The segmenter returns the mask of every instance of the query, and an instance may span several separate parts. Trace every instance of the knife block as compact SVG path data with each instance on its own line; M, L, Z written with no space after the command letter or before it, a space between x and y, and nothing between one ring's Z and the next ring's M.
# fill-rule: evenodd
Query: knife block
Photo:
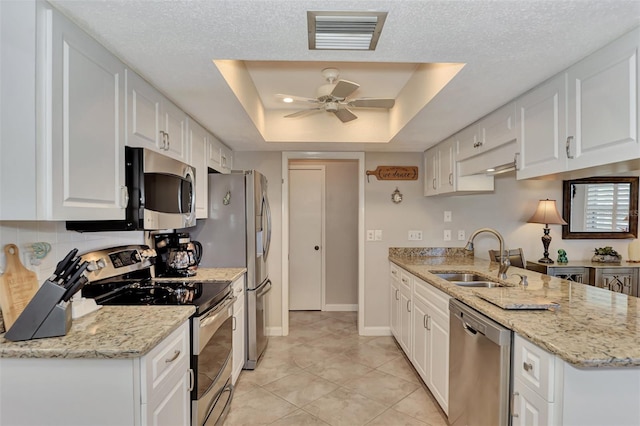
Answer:
M40 338L60 336L66 335L72 324L72 311L70 302L63 302L62 299L66 289L54 282L46 280L5 335L6 339L12 341L20 341Z

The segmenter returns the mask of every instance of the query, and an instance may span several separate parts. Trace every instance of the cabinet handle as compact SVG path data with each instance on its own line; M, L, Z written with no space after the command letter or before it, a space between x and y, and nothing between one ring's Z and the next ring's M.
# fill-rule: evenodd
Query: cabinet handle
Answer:
M175 350L174 353L174 355L170 358L165 359L165 363L170 363L176 360L180 355L181 351L179 350Z
M533 368L532 364L525 362L523 362L523 366L524 370L528 372L529 371L533 370Z
M167 132L166 134L166 149L167 151L170 150L170 136Z
M391 271L392 275L397 275L397 271L395 270L393 270Z
M473 144L474 149L475 148L478 148L483 146L483 142L481 141L479 141Z
M396 291L395 296L396 300L399 300L399 291L397 288Z
M568 136L566 142L566 154L568 159L573 159L574 157L575 156L571 155L571 145L573 141L574 137L572 136Z
M518 152L517 151L514 155L514 162L515 170L518 171L520 170L519 159L520 153Z
M125 208L128 206L129 198L129 196L128 187L123 185L122 187L121 185L121 199L122 207Z
M426 314L423 317L423 325L425 329L430 330L429 321L430 323L430 316Z
M232 319L232 330L235 331L236 331L236 325L237 321L235 316L233 316Z
M221 163L222 167L226 167L227 165L227 161L226 156L222 155L221 156Z
M408 280L406 278L402 278L401 280L404 284L408 284Z
M165 150L166 148L166 135L167 135L164 131L160 131L161 140L161 144L160 149Z
M188 391L190 392L193 391L194 387L195 380L194 375L194 370L190 368L189 371L189 387Z
M407 311L410 312L411 312L410 307L410 300L408 300L407 303Z
M453 173L449 173L449 185L453 185Z
M512 398L511 403L511 407L512 417L517 418L519 417L519 414L515 413L515 401L518 396L519 396L519 392L514 392Z
M436 188L436 178L433 178L432 182L432 186L435 191Z

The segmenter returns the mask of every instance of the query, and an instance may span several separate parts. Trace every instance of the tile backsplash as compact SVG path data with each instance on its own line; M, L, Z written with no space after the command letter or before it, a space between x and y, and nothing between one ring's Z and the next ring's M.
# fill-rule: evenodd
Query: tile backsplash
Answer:
M80 254L96 249L121 245L134 244L144 244L144 231L108 232L92 232L82 233L66 230L65 222L37 221L0 221L0 272L3 272L6 264L4 246L11 243L16 244L20 252L20 258L25 267L35 272L38 276L40 283L53 273L56 265L71 249L78 248ZM38 242L48 242L51 246L51 251L40 261L34 258L32 244Z

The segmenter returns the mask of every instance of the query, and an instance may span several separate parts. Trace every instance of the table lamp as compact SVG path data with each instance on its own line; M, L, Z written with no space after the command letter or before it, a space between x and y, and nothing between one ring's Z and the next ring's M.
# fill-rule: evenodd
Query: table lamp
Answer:
M567 224L560 215L557 209L555 200L545 199L547 200L540 200L536 210L531 218L526 222L531 223L536 223L545 224L544 233L541 239L544 247L544 257L538 260L539 263L554 264L553 260L549 258L549 251L548 251L551 240L549 224L554 224L567 225Z

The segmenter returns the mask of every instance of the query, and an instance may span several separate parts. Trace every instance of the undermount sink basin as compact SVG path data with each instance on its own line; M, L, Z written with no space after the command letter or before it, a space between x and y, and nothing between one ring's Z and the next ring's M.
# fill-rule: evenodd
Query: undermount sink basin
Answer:
M502 287L502 284L488 279L486 277L475 274L469 273L438 273L434 272L434 276L435 275L448 281L455 285L467 287L483 287L487 288L498 287Z

